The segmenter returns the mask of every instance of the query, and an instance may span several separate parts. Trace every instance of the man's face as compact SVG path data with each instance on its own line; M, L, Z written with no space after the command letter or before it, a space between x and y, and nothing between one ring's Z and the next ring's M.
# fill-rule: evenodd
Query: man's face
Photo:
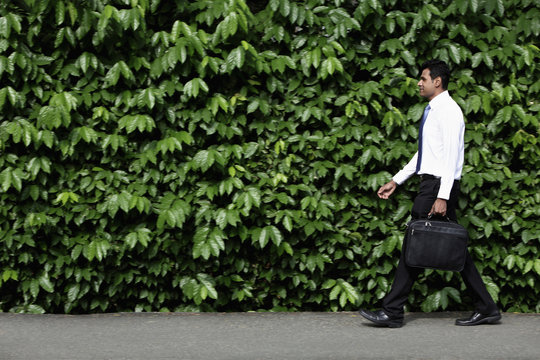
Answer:
M419 91L421 96L430 100L435 96L437 85L439 78L435 80L431 78L430 71L427 67L422 72L420 79L418 83Z

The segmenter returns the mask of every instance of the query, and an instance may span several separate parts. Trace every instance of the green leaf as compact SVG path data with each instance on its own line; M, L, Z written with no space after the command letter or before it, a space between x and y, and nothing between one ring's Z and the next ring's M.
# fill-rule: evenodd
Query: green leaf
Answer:
M24 176L23 172L20 168L14 169L16 170L11 171L11 184L16 190L20 192L22 189L22 180Z
M46 291L50 293L53 293L54 291L54 286L50 279L49 279L48 275L44 274L39 279L39 285Z
M11 30L11 25L8 21L8 18L6 17L0 17L0 35L1 35L5 38L9 38Z
M479 6L479 0L470 0L470 9L471 9L473 13L477 13Z
M201 89L206 92L210 91L209 90L208 86L202 79L196 78L195 78L186 83L184 87L184 93L189 97L197 97L199 93L200 88Z
M119 63L116 63L115 65L111 67L105 76L104 80L106 84L106 86L113 86L117 84L120 77L121 71Z
M264 248L268 242L270 238L270 232L268 231L268 227L264 227L266 228L261 229L260 233L258 237L258 241L261 248Z
M133 73L129 67L124 61L120 61L119 63L118 61L118 65L121 73L124 78L130 80L134 80L135 78Z
M237 32L238 24L238 15L234 12L232 12L225 18L227 38L229 35L233 35Z
M263 229L264 230L266 230L269 234L270 238L271 238L273 243L277 246L279 246L283 240L283 238L280 231L274 226L268 226Z
M3 192L7 192L11 186L12 182L11 169L7 168L0 172L0 182L2 189Z
M440 308L441 306L441 293L442 292L438 291L428 296L425 301L421 304L422 311L427 312L432 312Z
M212 152L207 150L202 150L198 152L197 153L192 160L192 164L193 164L195 169L201 169L204 171L211 167L215 160L214 156Z
M324 289L328 289L335 286L336 282L336 280L332 279L328 279L322 284L321 288Z
M289 243L285 242L284 242L281 244L286 253L292 256L294 255L294 251Z
M75 302L78 298L78 297L80 290L80 286L79 282L68 287L68 301L71 302Z
M514 267L515 263L515 255L509 255L504 259L503 264L504 266L505 264L509 271L510 270Z
M219 209L216 218L216 224L220 227L218 228L224 229L227 225L227 211L224 209Z
M213 285L207 278L207 277L200 274L197 277L203 286L201 289L206 289L206 293L213 299L218 299L218 294ZM200 297L206 298L206 296L202 296Z
M535 259L534 262L534 269L537 274L540 275L540 259Z
M29 285L29 289L31 294L33 298L37 298L38 295L40 291L40 281L36 279L32 279Z
M291 6L289 0L281 0L280 3L280 12L282 16L287 17L288 17L291 11Z
M71 23L72 25L75 24L76 21L78 16L78 12L77 9L72 2L68 2L68 12L70 16Z
M284 216L282 221L285 228L287 230L292 233L293 227L292 219L287 215L285 216Z
M492 278L483 277L486 288L491 296L495 302L498 302L499 300L499 294L500 290L498 286L490 279Z
M503 2L503 0L494 0L495 6L496 6L495 8L497 12L500 17L503 17L505 10L505 6Z
M449 53L452 60L454 62L458 65L461 61L461 57L460 52L458 47L454 45L449 45Z
M56 24L57 26L62 24L64 22L65 14L65 9L64 2L62 1L60 1L56 3L56 9L55 13L56 17Z
M355 288L347 282L346 281L342 281L340 285L344 290L347 295L347 300L353 304L357 304L356 303L359 299L359 295Z
M228 72L235 68L242 68L244 64L245 60L245 51L243 47L239 46L231 51L227 57L226 62L226 67Z
M338 295L342 292L342 290L341 286L337 285L333 287L332 291L331 291L329 296L329 300L333 300L337 299Z

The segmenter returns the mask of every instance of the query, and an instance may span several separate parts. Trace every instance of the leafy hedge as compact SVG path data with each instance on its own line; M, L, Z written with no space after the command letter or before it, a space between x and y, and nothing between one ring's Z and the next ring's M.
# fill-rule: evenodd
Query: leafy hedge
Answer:
M472 235L471 250L491 292L505 311L539 311L540 284L539 235L540 196L539 181L540 10L534 0L410 0L258 1L230 0L166 1L154 0L12 0L0 4L0 311L81 313L111 311L354 310L359 306L375 304L389 290L417 180L412 180L389 201L379 201L374 192L414 154L418 122L423 106L416 89L417 64L431 57L448 61L454 70L450 91L466 114L466 163L459 206L462 220ZM417 282L411 294L409 310L468 309L471 305L458 274L430 271Z

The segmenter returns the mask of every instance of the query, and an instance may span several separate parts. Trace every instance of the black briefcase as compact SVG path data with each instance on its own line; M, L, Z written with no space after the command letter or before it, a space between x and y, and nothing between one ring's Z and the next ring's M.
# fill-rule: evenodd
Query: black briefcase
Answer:
M461 271L464 267L469 236L467 230L462 226L454 222L428 219L411 220L407 225L407 235L405 239L405 261L407 265L414 267L427 268L454 271Z

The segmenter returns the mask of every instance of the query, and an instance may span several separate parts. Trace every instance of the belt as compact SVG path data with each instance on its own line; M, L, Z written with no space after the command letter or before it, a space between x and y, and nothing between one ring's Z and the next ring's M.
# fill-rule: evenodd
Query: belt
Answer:
M441 178L440 176L436 176L428 174L423 174L419 175L421 180L423 181L426 180L440 180ZM459 180L455 179L454 182L455 183L459 183Z
M440 180L441 178L440 176L436 176L428 174L422 174L418 176L420 176L421 180Z

